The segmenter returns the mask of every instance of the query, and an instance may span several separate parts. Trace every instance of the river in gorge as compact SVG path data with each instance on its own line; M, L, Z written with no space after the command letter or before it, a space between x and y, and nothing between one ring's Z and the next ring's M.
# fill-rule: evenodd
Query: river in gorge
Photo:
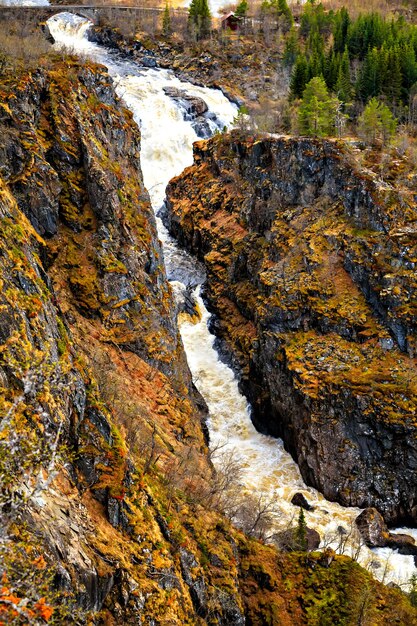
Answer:
M167 273L177 295L186 289L193 290L202 316L198 322L182 321L180 330L195 384L205 399L209 409L209 426L211 445L233 451L242 465L241 489L279 503L280 513L277 522L277 529L286 527L291 519L298 514L298 509L291 504L291 499L296 492L302 492L315 510L306 512L307 524L320 533L322 540L335 543L345 533L350 533L360 509L344 507L326 500L320 493L304 484L297 465L285 450L281 441L258 433L251 422L250 409L245 398L239 392L237 380L233 372L220 358L214 346L215 338L208 330L209 314L199 293L200 285L204 280L204 271L196 260L177 247L158 217L159 236L163 243ZM87 40L86 35L90 23L83 18L63 12L49 19L48 24L57 46L65 46L78 54L85 55L105 65L113 79L118 93L132 112L141 129L141 161L144 180L156 214L164 202L165 188L171 178L181 173L193 161L192 144L198 139L191 120L176 102L165 94L164 87L174 87L204 100L208 106L206 123L212 132L231 125L236 114L236 107L218 90L200 87L181 81L171 71L143 68ZM405 585L415 570L413 557L400 555L389 549L370 550L362 546L359 561L373 571L374 576ZM350 555L358 549L355 540L348 540L345 553ZM417 538L417 530L400 529Z

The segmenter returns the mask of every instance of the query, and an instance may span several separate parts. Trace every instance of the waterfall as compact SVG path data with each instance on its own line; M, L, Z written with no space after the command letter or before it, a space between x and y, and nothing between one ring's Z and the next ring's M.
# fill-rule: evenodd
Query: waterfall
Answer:
M196 385L209 406L209 428L212 445L220 444L230 450L235 450L243 465L242 489L250 493L262 494L279 503L282 514L277 522L277 529L287 526L289 521L299 510L289 502L296 492L302 492L315 509L305 513L308 525L317 529L323 540L339 536L341 532L349 533L360 510L341 506L326 500L322 494L304 484L297 465L285 450L281 441L257 432L250 419L250 412L246 399L240 394L237 381L232 370L221 361L214 347L214 336L209 332L207 324L210 316L199 293L199 285L204 279L204 270L197 261L178 248L158 218L159 235L164 245L164 254L169 279L175 282L175 292L194 287L201 315L199 322L183 321L180 329L190 368ZM236 107L218 90L200 87L181 81L170 71L142 68L86 40L85 34L90 24L87 20L67 14L59 14L47 21L55 41L106 65L115 82L117 91L133 114L142 132L141 161L144 180L156 213L164 202L165 188L171 178L179 174L193 162L192 145L198 138L189 121L185 120L176 103L164 93L164 86L176 87L207 102L211 121L220 129L231 124L236 113ZM413 556L400 556L390 549L370 550L364 546L361 551L360 563L370 566L375 576L381 578L385 571L385 580L406 584L414 571ZM351 555L356 548L349 540L346 554ZM410 535L414 531L402 529Z

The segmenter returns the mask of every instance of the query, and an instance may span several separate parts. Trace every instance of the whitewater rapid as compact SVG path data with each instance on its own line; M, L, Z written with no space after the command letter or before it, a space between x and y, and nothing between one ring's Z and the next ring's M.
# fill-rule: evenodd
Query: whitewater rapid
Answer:
M196 260L178 248L158 218L159 235L163 243L167 273L177 292L186 288L194 290L201 315L199 322L182 321L180 329L189 365L196 385L208 404L211 446L233 451L242 464L241 489L279 503L280 513L276 530L286 527L291 519L298 514L298 509L291 504L291 499L296 492L302 492L315 510L306 512L307 524L319 532L323 542L335 547L342 533L351 533L360 509L344 507L326 500L320 493L304 484L297 465L283 447L282 441L258 433L251 422L249 404L240 393L234 372L219 358L214 346L215 338L208 330L209 314L199 293L200 285L204 279L204 271ZM176 103L164 93L163 87L173 86L204 99L212 116L209 122L212 131L231 125L237 111L220 90L198 87L178 79L170 71L142 68L88 41L85 36L90 24L83 18L69 14L60 14L48 19L48 26L58 46L65 46L104 64L114 80L118 93L132 112L141 129L141 160L143 176L156 214L164 202L165 189L170 179L179 174L193 162L192 143L198 139L190 121L185 121ZM362 546L358 560L370 569L376 577L405 585L415 570L413 557L399 555L389 549L370 550ZM349 541L345 553L352 557L356 549L355 542Z

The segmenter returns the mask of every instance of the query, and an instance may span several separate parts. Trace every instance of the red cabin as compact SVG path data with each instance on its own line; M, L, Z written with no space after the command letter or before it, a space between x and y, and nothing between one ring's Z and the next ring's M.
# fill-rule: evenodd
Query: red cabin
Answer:
M222 16L221 19L221 25L223 30L229 29L234 32L239 30L241 26L241 22L242 22L241 18L236 16L233 12L229 12L228 14Z

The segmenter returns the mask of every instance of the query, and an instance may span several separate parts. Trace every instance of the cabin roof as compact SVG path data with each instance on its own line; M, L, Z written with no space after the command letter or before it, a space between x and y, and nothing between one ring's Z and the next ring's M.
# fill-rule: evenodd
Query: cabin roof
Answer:
M233 17L237 19L239 19L233 12L229 12L221 17L221 21L223 21L231 17Z

